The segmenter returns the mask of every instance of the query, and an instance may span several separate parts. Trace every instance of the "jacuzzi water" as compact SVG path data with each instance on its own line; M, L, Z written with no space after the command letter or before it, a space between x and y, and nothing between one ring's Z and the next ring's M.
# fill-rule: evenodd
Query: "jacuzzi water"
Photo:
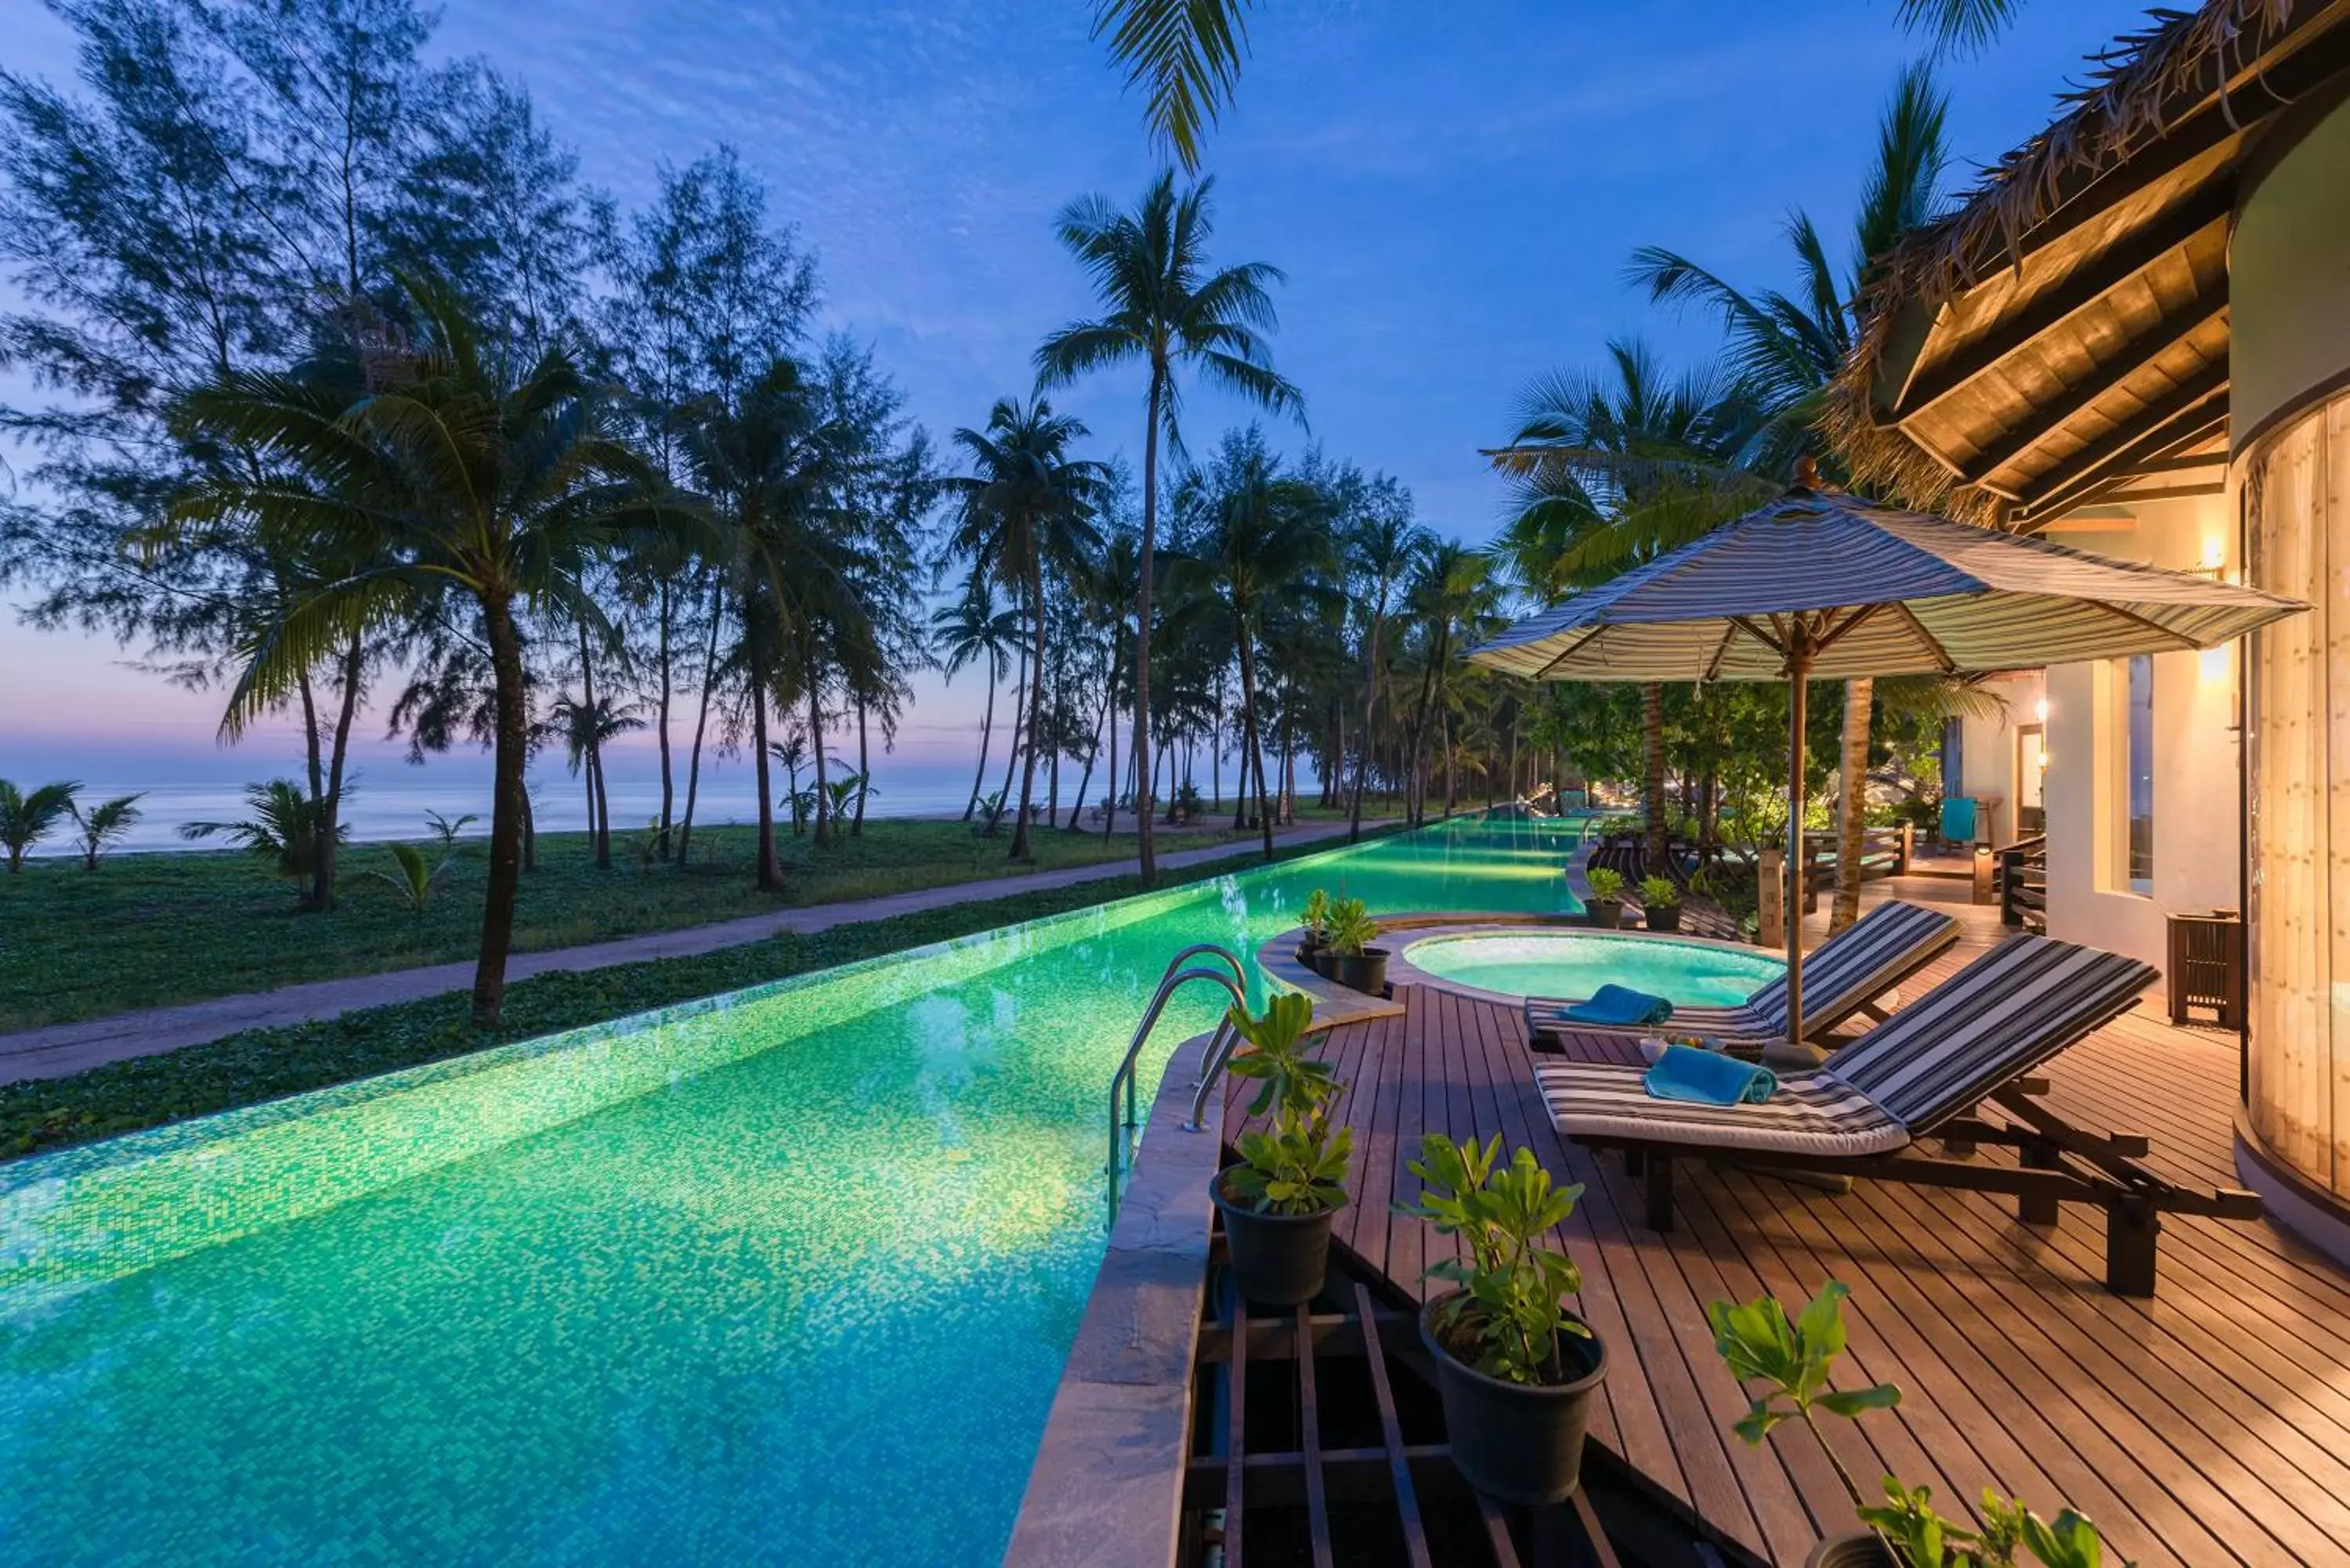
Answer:
M1515 996L1584 999L1609 981L1686 1005L1733 1005L1783 971L1782 961L1728 946L1591 931L1530 931L1480 933L1427 939L1405 947L1401 956L1428 974L1463 985Z
M1290 924L1312 888L1364 897L1375 909L1573 910L1561 871L1576 824L1463 823L775 984L691 1006L0 1167L0 1557L11 1564L316 1563L320 1562L993 1563L999 1559L1102 1246L1107 1078L1168 956L1195 940L1250 947ZM1153 1084L1175 1043L1210 1024L1213 993L1193 987L1163 1024L1142 1067Z

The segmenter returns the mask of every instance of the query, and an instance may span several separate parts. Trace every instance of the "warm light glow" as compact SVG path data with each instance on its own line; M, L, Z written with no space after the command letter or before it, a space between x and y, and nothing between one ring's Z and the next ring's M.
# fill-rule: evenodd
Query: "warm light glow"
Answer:
M2199 661L2199 673L2202 680L2208 682L2215 682L2226 680L2230 674L2230 665L2231 643L2201 649Z
M2226 549L2224 541L2215 536L2205 539L2201 561L2202 569L2218 575L2226 565Z
M2035 720L2044 723L2049 715L2050 709L2047 700L2043 697L2035 701L2034 708Z

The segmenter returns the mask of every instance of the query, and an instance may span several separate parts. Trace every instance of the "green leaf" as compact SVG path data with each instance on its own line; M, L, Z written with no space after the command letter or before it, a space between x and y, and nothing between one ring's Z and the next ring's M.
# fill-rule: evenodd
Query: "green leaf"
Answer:
M1891 1384L1880 1384L1864 1389L1846 1391L1831 1391L1820 1395L1814 1401L1815 1407L1838 1417L1852 1418L1866 1411L1894 1408L1899 1405L1903 1395L1900 1388Z

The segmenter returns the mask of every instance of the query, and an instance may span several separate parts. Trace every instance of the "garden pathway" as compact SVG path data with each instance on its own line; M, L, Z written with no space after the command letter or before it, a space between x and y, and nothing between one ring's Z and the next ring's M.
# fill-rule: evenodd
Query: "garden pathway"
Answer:
M470 989L475 966L466 961L313 982L0 1034L0 1083L66 1076L116 1061L161 1054L249 1030L317 1022L351 1012ZM741 919L513 956L506 973L510 982L555 971L580 971L705 953L789 933L806 934L829 928L1130 875L1136 862L1118 861L918 889L868 898L789 909ZM1175 869L1227 858L1240 864L1256 851L1243 844L1222 844L1159 855L1159 865ZM1276 834L1277 846L1295 846L1344 836L1344 822L1307 822Z

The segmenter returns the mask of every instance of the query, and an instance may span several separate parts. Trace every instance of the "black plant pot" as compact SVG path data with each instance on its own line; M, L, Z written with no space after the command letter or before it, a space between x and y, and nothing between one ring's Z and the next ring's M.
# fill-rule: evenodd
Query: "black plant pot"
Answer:
M1620 928L1622 907L1620 899L1612 898L1603 898L1596 896L1586 902L1586 912L1590 924L1598 929L1613 930Z
M1872 1532L1860 1532L1824 1539L1815 1544L1805 1558L1805 1568L1898 1568L1898 1560L1877 1534Z
M1211 1199L1222 1214L1231 1269L1240 1293L1251 1302L1268 1306L1295 1306L1311 1301L1320 1293L1326 1274L1328 1251L1335 1210L1306 1215L1262 1214L1227 1196L1224 1184L1229 1167L1211 1179Z
M1295 960L1303 966L1315 972L1320 972L1322 949L1318 940L1310 935L1301 940L1295 950Z
M1557 1386L1519 1385L1485 1376L1458 1359L1433 1327L1440 1310L1461 1292L1432 1298L1420 1313L1420 1337L1435 1361L1449 1442L1456 1467L1475 1489L1500 1501L1533 1508L1563 1501L1576 1491L1590 1408L1606 1374L1606 1347L1597 1338L1565 1340L1565 1354L1585 1357L1585 1371L1572 1382Z
M1649 907L1645 909L1645 920L1648 930L1659 932L1678 932L1680 927L1681 908L1677 904L1671 906Z
M1340 985L1373 996L1384 995L1388 950L1367 947L1357 954L1330 954L1325 974Z

